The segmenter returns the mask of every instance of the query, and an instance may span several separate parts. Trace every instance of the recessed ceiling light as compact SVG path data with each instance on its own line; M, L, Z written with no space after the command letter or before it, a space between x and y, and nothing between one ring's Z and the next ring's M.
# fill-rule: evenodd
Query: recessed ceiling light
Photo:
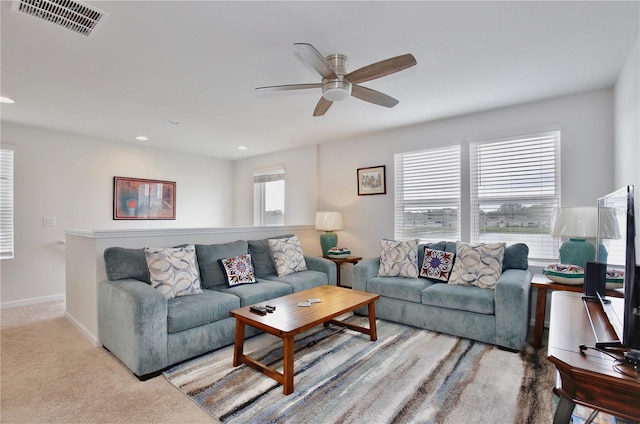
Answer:
M12 99L7 97L0 97L0 103L12 104L16 102Z
M245 146L240 146L239 145L238 150L246 150L249 149Z
M144 136L137 136L136 139L140 141L148 141L148 138Z

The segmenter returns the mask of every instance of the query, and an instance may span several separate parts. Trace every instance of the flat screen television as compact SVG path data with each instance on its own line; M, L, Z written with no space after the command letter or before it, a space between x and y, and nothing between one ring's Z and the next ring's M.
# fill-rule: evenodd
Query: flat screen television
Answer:
M594 278L606 281L597 281L597 287L613 288L622 281L622 287L618 289L624 292L624 299L623 308L612 307L610 303L602 299L603 307L619 339L616 341L597 343L602 347L620 346L640 354L640 267L636 267L635 230L636 226L634 208L634 185L629 185L600 198L597 202L598 212L596 239L596 262L600 270Z

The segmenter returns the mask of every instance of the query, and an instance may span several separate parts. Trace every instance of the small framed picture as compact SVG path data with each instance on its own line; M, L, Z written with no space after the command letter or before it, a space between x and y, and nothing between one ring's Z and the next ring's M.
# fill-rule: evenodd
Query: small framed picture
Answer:
M119 177L114 177L113 206L113 220L175 220L176 216L176 182Z
M357 168L358 191L358 195L369 195L386 194L385 165L365 168Z

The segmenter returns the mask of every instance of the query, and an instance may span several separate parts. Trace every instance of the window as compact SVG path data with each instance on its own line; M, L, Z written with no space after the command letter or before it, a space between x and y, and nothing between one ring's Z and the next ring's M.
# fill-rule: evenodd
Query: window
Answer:
M419 238L424 241L447 240L459 240L461 236L460 224L461 220L460 201L460 146L455 146L415 152L395 154L395 222L394 237L399 240Z
M558 241L550 233L553 210L560 204L560 131L555 131L507 139L480 142L395 155L395 238L399 240L417 238L424 242L468 240L472 242L488 242L503 241L509 244L524 241L530 248L529 259L557 259Z
M471 241L478 242L489 242L504 241L508 243L523 242L530 246L529 258L534 259L556 258L557 254L557 239L550 235L552 217L554 208L559 206L560 196L559 159L560 135L558 131L496 141L474 143L470 144Z
M14 257L14 227L13 212L14 207L13 202L13 173L14 151L6 149L0 149L0 259L9 259Z
M285 192L284 167L280 166L272 168L259 170L254 170L254 225L261 226L284 225L285 201Z

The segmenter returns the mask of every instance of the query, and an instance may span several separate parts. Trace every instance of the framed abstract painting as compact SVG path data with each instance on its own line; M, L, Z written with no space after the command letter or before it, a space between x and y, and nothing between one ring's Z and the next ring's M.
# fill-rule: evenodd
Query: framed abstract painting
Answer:
M176 217L176 182L120 177L114 177L113 204L113 220L174 220Z

